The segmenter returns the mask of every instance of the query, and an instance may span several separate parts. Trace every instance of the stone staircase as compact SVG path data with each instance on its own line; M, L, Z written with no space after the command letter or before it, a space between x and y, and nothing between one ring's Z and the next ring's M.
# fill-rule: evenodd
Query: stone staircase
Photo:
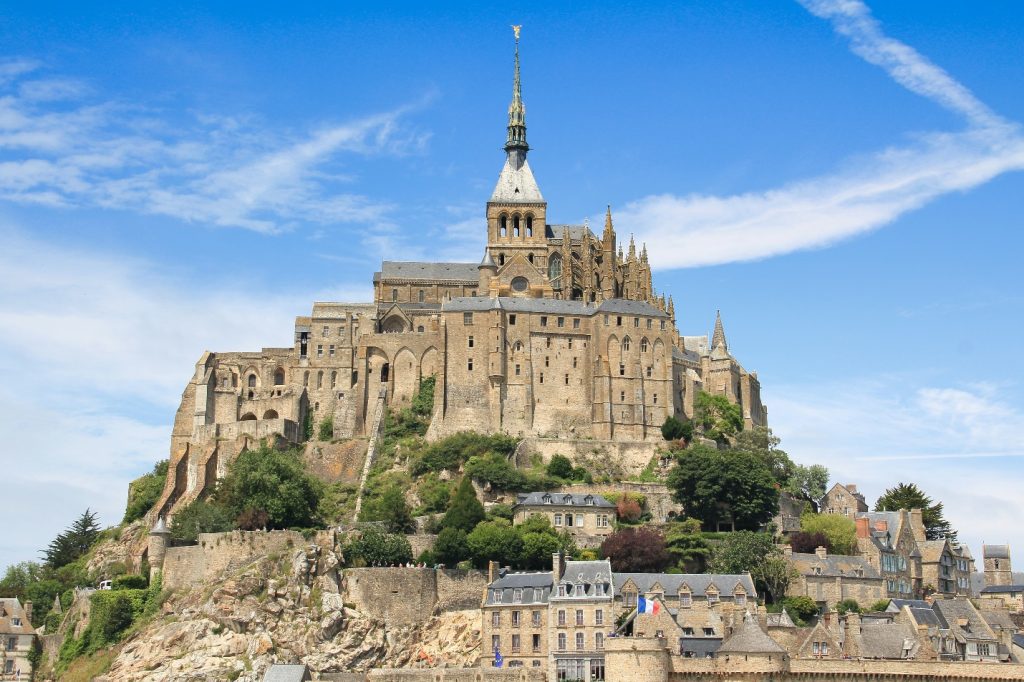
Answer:
M381 386L374 410L374 415L369 436L369 442L366 457L360 479L353 520L357 520L360 512L367 480L376 455L376 451L381 434L386 405L387 388Z

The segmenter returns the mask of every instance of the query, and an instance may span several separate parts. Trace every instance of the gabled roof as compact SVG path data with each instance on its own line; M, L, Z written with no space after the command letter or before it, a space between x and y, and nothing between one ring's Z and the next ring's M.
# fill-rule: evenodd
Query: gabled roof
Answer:
M934 601L933 607L941 617L955 637L962 642L968 639L977 640L996 640L996 637L985 620L969 601L962 599L944 599Z
M793 553L790 560L801 574L808 575L819 575L837 577L866 578L881 578L880 572L863 557L847 555L828 555L823 558L813 553Z
M552 572L521 572L517 573L505 573L487 586L486 604L509 604L514 603L515 589L523 590L521 603L547 603L552 587ZM494 590L501 590L501 597L500 601L494 598ZM534 590L540 590L539 596Z
M35 634L31 624L26 617L25 611L20 601L16 598L0 598L0 630L0 634L7 635L26 635ZM18 618L20 622L18 625L14 625L13 618Z
M1010 559L1009 545L983 545L983 558L1004 559Z
M1000 585L986 586L980 590L981 593L992 594L1000 594L1024 592L1024 585L1018 584L1016 585Z
M616 507L600 495L541 492L533 492L531 493L518 495L516 506L541 506L554 505L607 508Z
M886 659L902 659L914 653L918 646L914 631L909 624L897 622L863 620L861 631L861 646L860 655L864 657Z
M527 160L523 156L521 164L517 167L513 155L509 155L500 173L497 183L490 199L491 202L508 203L543 203L544 199Z

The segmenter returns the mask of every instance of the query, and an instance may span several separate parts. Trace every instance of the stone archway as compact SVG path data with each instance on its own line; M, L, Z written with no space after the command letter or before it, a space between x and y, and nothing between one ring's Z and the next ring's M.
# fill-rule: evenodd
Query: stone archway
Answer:
M403 348L396 355L391 368L393 376L393 383L392 404L406 404L410 402L415 394L419 381L419 370L415 355L407 348Z

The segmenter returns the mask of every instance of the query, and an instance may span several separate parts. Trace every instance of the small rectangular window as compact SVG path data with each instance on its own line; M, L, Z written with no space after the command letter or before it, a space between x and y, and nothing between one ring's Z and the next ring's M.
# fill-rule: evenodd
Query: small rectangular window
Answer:
M640 324L640 319L638 318L634 318L634 326L635 328L639 328Z
M549 367L549 356L545 356L544 362L545 366L545 367Z
M516 323L516 314L511 314L508 316L509 324L511 325L515 325Z
M616 321L616 325L618 326L622 326L622 318L621 316L617 316Z
M492 614L492 627L500 627L500 617L501 615L499 611L493 611Z
M317 356L322 358L323 354L323 345L318 345L317 348Z
M661 330L665 330L666 326L666 324L665 320L661 320L660 323L660 328Z
M655 404L655 406L658 402L658 396L656 392L654 395L653 393L653 404Z
M540 319L540 326L545 327L547 326L547 317L545 316L541 316Z
M465 325L469 325L473 324L473 312L465 312L463 316L463 320Z
M468 338L468 347L473 349L474 345L474 338L471 334Z
M539 374L539 383L542 384L544 383L544 374L545 373L541 372Z
M604 316L604 326L609 326L609 322L610 316L606 314Z
M515 366L515 375L520 377L521 373L521 367L518 363Z
M580 319L578 318L573 318L573 329L579 329L580 327Z
M573 357L573 367L574 369L577 368L578 357Z
M564 377L564 381L565 385L569 385L569 374L565 374Z
M557 317L557 327L561 328L564 327L565 322L565 318L563 317Z
M624 364L620 364L619 367L619 375L624 377L625 373L625 368Z
M467 367L468 371L473 371L473 360L471 357L467 362Z
M392 289L392 302L397 302L398 298L398 289Z
M329 356L332 357L335 355L335 346L336 345L333 344L329 345Z
M322 329L322 336L326 337L329 336L330 330L329 326L325 325L324 325Z
M571 338L570 337L567 341L567 349L570 349L571 351L573 344L573 339Z

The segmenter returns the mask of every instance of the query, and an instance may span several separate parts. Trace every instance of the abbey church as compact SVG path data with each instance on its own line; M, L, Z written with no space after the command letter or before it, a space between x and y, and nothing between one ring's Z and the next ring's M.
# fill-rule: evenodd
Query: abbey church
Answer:
M654 444L661 439L660 427L667 416L692 417L695 395L702 391L723 395L740 406L746 427L767 423L756 374L747 372L730 353L720 317L715 320L713 335L680 336L673 299L655 291L645 244L638 253L632 237L624 253L609 207L600 236L590 226L549 223L548 206L528 161L526 110L521 95L517 40L512 101L509 107L504 163L486 207L486 247L479 263L409 262L384 261L374 277L373 303L314 302L311 314L296 318L293 346L250 352L205 352L185 390L174 424L168 485L160 505L162 513L197 495L224 473L227 463L242 449L264 437L301 443L308 424L332 423L335 439L375 434L385 409L409 404L423 379L435 377L434 411L427 437L436 439L459 431L502 432L522 437Z

